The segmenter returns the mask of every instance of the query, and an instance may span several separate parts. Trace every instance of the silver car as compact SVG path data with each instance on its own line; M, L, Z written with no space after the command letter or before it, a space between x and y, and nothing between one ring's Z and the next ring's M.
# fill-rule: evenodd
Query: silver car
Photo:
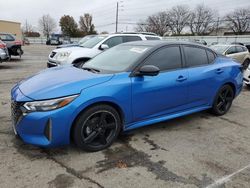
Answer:
M9 56L7 47L5 43L0 40L0 62L4 61L9 59Z
M105 50L115 46L122 43L134 41L147 40L161 40L161 38L157 36L148 35L142 34L112 34L110 35L98 35L92 38L91 38L77 47L63 48L53 50L50 54L48 58L47 67L52 67L60 65L70 64L74 64L74 66L79 66L81 65L90 59L101 53Z

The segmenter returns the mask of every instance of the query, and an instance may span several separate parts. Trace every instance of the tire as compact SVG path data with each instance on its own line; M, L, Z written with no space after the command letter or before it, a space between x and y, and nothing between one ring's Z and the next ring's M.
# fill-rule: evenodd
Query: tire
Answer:
M234 97L234 93L233 88L229 85L225 85L220 88L215 97L211 111L214 115L219 116L221 116L227 113L229 110L232 104Z
M102 150L108 147L112 144L119 134L122 126L121 119L119 113L112 107L108 105L98 105L91 107L82 113L77 119L74 125L73 134L73 139L75 144L80 148L84 150L94 152Z
M248 67L250 63L250 60L248 59L247 59L243 62L242 66L244 71L245 70L248 68Z

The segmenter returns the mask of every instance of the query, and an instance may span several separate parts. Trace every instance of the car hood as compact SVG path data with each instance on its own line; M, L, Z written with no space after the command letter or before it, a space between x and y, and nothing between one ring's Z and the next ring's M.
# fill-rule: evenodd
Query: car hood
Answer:
M72 95L80 93L83 89L99 84L106 82L114 76L111 74L97 74L71 66L62 66L45 70L20 82L18 86L22 93L26 96L32 99L36 100L40 100L56 98L66 96Z

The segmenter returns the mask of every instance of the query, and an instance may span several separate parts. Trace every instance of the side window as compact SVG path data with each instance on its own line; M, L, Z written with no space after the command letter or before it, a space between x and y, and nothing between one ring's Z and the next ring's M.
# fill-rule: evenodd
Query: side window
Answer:
M208 50L205 52L207 52L208 60L209 63L212 63L215 59L216 58L213 52L212 52Z
M1 40L6 41L7 39L6 35L7 37L7 35L0 34L0 36Z
M14 41L15 40L11 35L5 34L0 34L0 38L4 41Z
M231 47L226 51L226 55L228 55L232 54L237 53L236 48L234 45L233 47Z
M240 53L244 51L242 47L238 46L236 48L237 53Z
M146 61L144 65L152 65L156 66L162 71L174 69L181 68L182 66L181 55L179 46L172 46L170 47L165 47L153 53Z
M245 47L242 47L242 48L244 52L248 51L249 50Z
M160 40L160 38L156 37L144 37L148 40Z
M122 43L123 43L123 38L120 36L115 36L117 37L113 37L106 40L103 44L107 44L109 47L110 48L111 48Z
M189 46L184 46L185 57L187 65L187 67L190 67L204 65L208 64L208 59L207 54L205 49Z
M138 36L123 36L123 42L128 42L137 41L141 41L142 39Z

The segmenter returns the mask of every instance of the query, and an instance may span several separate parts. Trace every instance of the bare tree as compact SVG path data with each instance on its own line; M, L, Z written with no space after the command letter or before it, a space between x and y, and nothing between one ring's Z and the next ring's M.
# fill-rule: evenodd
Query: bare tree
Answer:
M169 23L168 16L166 12L160 12L154 15L150 16L149 16L145 22L138 23L137 27L135 29L136 31L141 32L152 32L157 34L161 36L162 36L169 31Z
M234 11L225 16L225 20L227 21L227 27L232 30L235 34L242 34L249 30L250 28L250 9L248 8L239 8L241 9L237 9Z
M86 35L89 34L96 34L95 27L93 23L92 22L92 15L91 15L87 13L85 14L83 15L85 16L80 16L80 20L79 23L81 31L85 33Z
M23 33L27 33L35 31L34 30L34 29L32 25L27 22L29 21L26 20L22 28Z
M217 13L211 9L205 6L203 5L205 4L201 4L197 6L196 7L192 12L190 16L190 20L189 24L188 24L192 33L192 34L201 35L208 34L215 30L216 25L215 18Z
M167 12L169 19L169 25L171 30L173 34L177 34L177 35L181 34L181 33L185 26L186 27L190 19L191 14L188 7L184 5L177 5Z
M39 20L38 22L39 26L39 28L44 35L44 36L48 37L46 38L48 39L51 33L55 30L57 26L55 21L48 13L47 15L43 15Z

